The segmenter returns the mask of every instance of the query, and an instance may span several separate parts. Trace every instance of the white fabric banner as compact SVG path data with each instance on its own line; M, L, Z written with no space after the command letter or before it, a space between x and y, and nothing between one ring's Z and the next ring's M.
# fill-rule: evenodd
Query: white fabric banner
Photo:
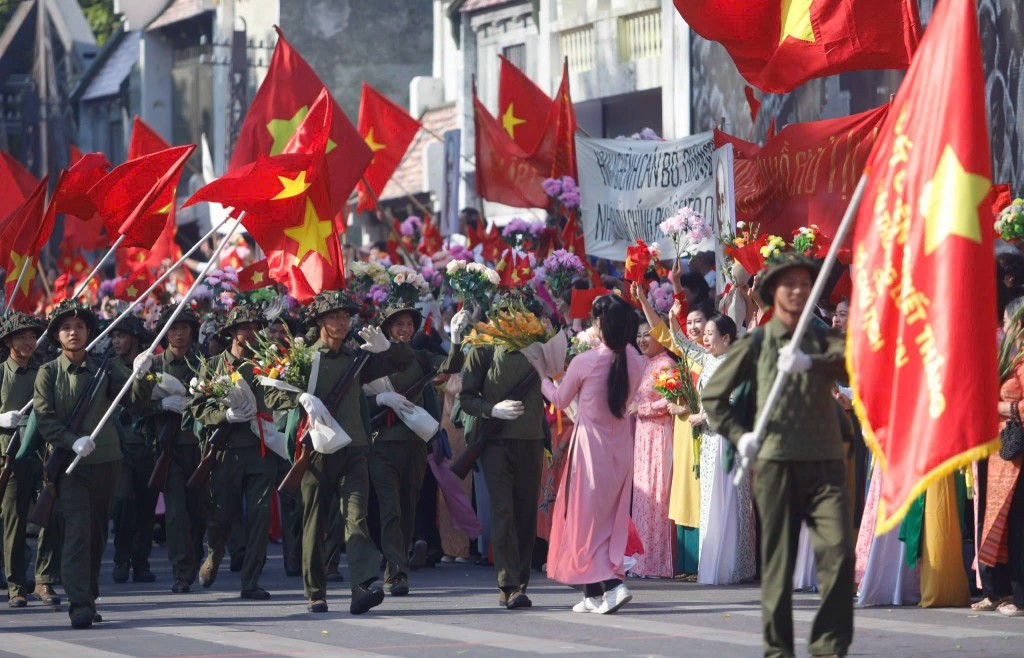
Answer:
M710 227L715 227L715 195L712 158L714 149L712 133L707 132L681 139L664 141L621 139L596 139L577 136L576 143L582 218L587 255L624 262L627 248L640 239L648 244L659 243L663 260L675 256L671 240L663 237L658 225L685 206L703 214ZM713 249L713 240L707 240L698 250Z

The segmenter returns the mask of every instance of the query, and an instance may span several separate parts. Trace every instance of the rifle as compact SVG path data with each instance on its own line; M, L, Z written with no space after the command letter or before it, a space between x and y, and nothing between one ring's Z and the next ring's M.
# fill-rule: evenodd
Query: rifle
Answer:
M189 479L186 485L187 488L195 488L204 487L208 483L213 469L221 453L227 448L229 435L229 428L226 423L217 426L211 434L207 442L207 449L195 471Z
M59 479L65 472L76 456L73 451L62 447L55 447L44 468L44 485L35 504L28 517L28 521L44 528L48 524L57 495L56 485ZM94 399L100 388L104 384L108 374L107 369L111 351L104 355L97 373L90 380L86 389L77 401L66 426L68 431L77 432L87 413L91 410Z
M301 448L301 452L294 462L279 486L278 491L293 497L299 497L301 482L308 468L313 451L312 443L308 429L303 437L297 441ZM371 356L370 352L359 350L359 354L355 358L352 364L330 392L325 403L326 407L332 414L351 385L359 375L362 368Z
M2 469L0 469L0 501L4 496L10 479L13 474L16 456L21 446L21 427L19 426L15 431L11 438L8 446L4 453L4 463Z
M448 469L461 479L465 478L472 469L476 461L482 453L486 444L486 437L494 431L498 423L505 422L499 419L489 418L483 420L476 433L476 440L468 445L458 458ZM534 370L515 386L506 398L510 400L519 400L525 396L526 390L539 377L538 373Z
M165 491L171 458L175 443L178 427L173 418L163 424L157 443L163 447L162 451L155 464L148 482L148 489L164 492Z
M437 371L431 370L425 374L422 378L416 381L400 394L410 400L416 398L437 375ZM389 413L394 413L390 408L385 408L380 410L371 417L371 428L374 430L379 429L386 419Z

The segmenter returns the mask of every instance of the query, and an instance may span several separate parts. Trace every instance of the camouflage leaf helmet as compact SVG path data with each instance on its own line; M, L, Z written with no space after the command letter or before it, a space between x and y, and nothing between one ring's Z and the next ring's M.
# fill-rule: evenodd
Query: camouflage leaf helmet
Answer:
M380 314L379 327L384 334L388 336L390 323L401 314L407 314L411 315L414 327L413 332L418 332L422 324L423 318L422 314L418 309L399 303L394 303L385 308Z
M146 328L143 319L133 313L128 313L115 325L111 331L120 331L137 337L142 341L152 341L153 336L150 331Z
M331 290L322 292L316 295L306 310L306 319L309 324L315 324L317 319L329 313L339 310L345 310L354 315L361 310L361 305L353 295L345 290Z
M12 309L7 316L0 324L0 340L24 331L34 331L37 337L43 334L45 327L45 323L33 316Z
M186 306L178 315L174 320L174 323L185 323L193 326L192 338L192 342L198 342L203 321L193 309L191 306ZM162 307L157 324L157 331L162 331L164 327L178 307L178 304L169 304ZM161 341L161 345L166 348L168 343L166 335Z
M788 252L781 255L758 276L757 293L766 304L773 304L775 290L783 273L791 269L802 268L810 272L812 283L819 271L819 263L803 255L792 252Z
M47 337L55 346L60 347L58 335L60 324L63 320L69 317L80 317L85 323L88 329L90 337L96 334L98 327L98 318L89 306L75 299L69 298L61 301L53 310L48 319L48 323L45 333Z
M228 314L220 331L221 334L226 334L233 328L242 324L253 323L263 326L266 324L266 318L261 307L252 303L240 302L234 306Z

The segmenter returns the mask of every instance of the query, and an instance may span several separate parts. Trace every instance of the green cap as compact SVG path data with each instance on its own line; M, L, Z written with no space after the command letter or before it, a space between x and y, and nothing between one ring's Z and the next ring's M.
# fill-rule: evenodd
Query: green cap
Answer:
M816 278L820 266L818 262L797 253L790 252L778 256L760 275L757 289L757 293L765 303L772 304L776 287L782 274L789 270L800 268L808 270L811 276L812 281Z
M9 336L12 336L23 331L34 331L37 337L43 334L45 327L45 323L33 316L12 309L0 324L0 340Z
M392 320L404 313L411 315L414 326L414 333L419 331L423 320L422 313L416 308L398 304L394 304L385 308L379 316L379 326L382 332L387 335L389 331L389 326Z
M90 336L95 335L98 327L98 318L89 306L75 299L69 298L61 301L50 314L46 331L47 338L56 346L60 347L58 336L60 323L67 317L79 317L83 319L87 326Z

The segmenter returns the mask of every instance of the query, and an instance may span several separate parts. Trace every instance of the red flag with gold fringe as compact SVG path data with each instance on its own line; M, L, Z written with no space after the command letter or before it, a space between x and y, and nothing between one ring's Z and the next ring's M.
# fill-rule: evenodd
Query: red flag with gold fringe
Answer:
M975 3L971 0L943 0L938 6L868 160L865 194L858 213L853 252L853 296L849 312L848 365L858 413L864 422L865 436L884 472L877 528L879 534L897 526L913 502L934 482L988 454L997 446L998 418L994 407L999 388L996 347L996 292L990 264L994 249L994 231L987 199L991 185L990 145L986 123L985 90Z

